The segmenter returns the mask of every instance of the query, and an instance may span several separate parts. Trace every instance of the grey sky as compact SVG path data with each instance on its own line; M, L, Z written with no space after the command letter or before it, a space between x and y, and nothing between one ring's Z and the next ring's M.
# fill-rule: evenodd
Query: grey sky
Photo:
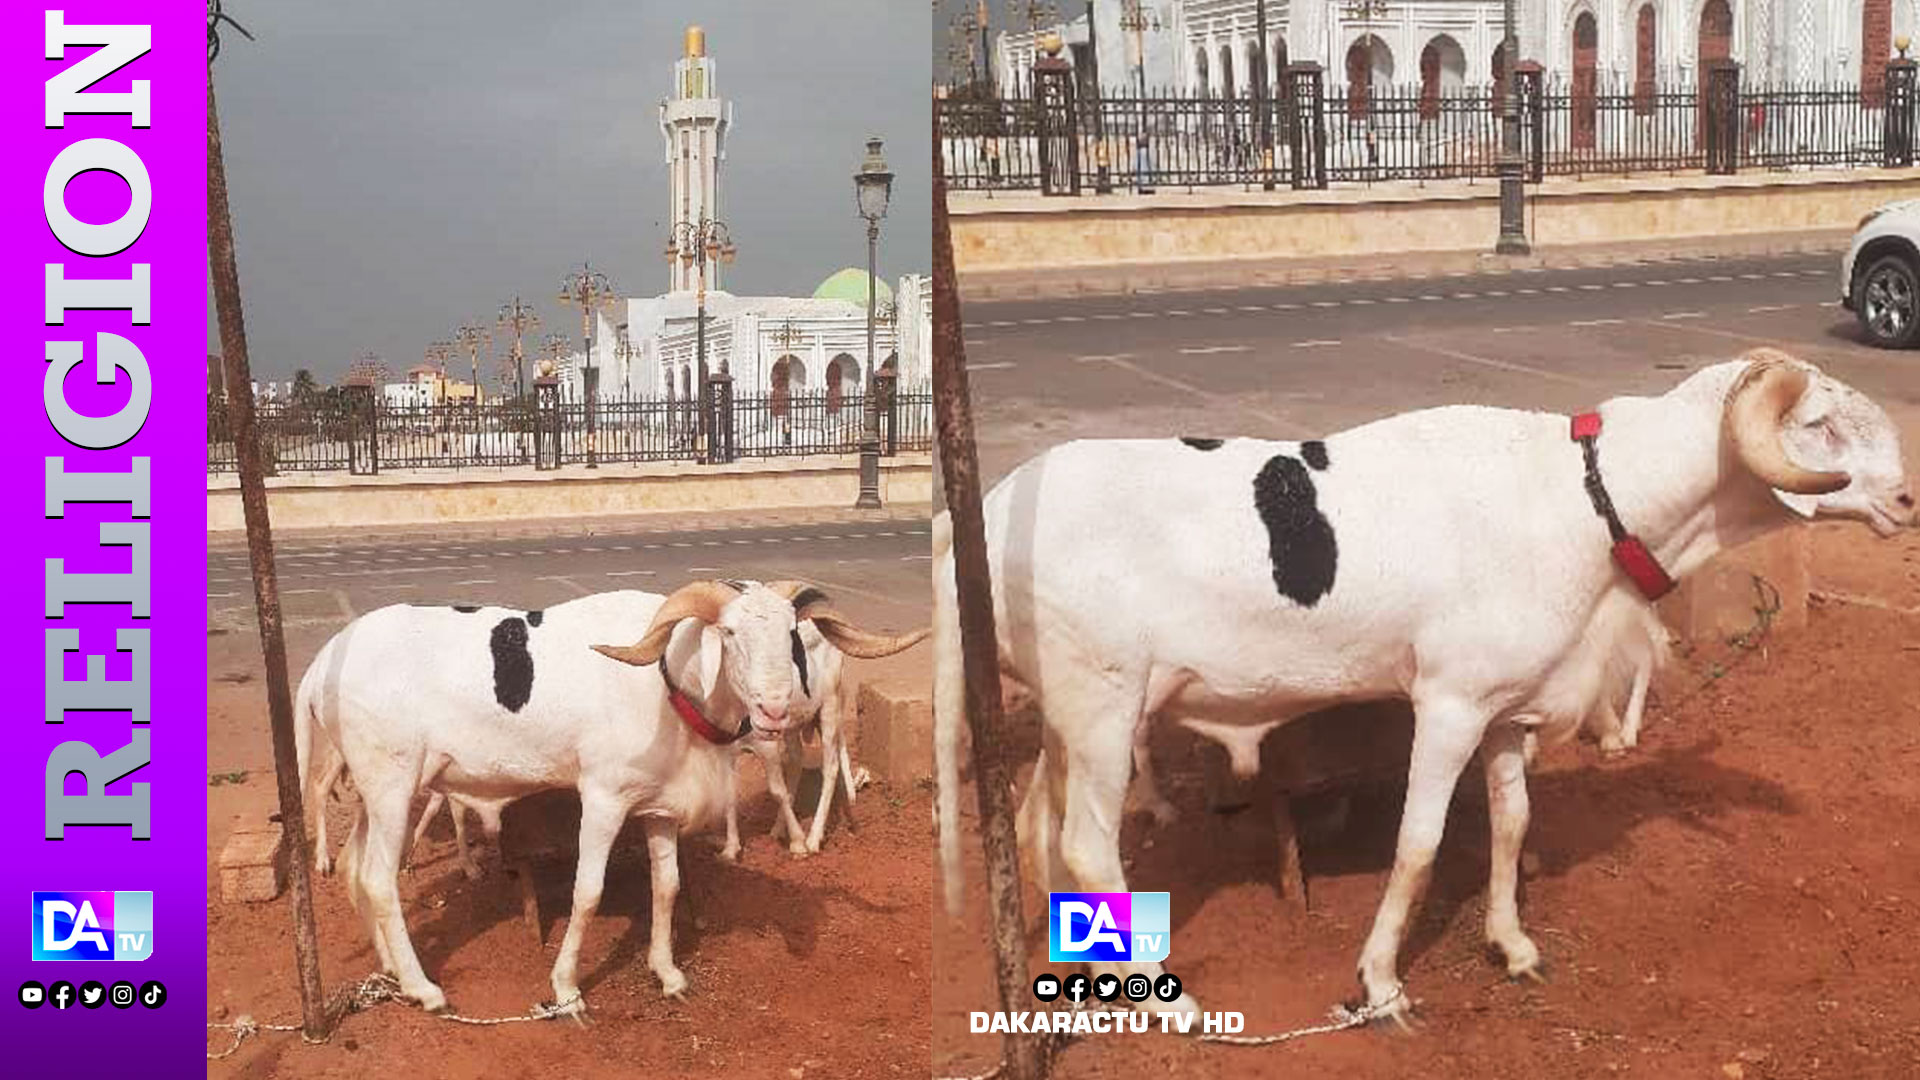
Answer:
M500 304L517 293L539 307L547 331L579 332L579 316L554 300L564 275L589 258L627 295L655 295L665 289L666 174L656 116L688 23L702 24L735 118L721 181L720 212L740 249L724 285L740 294L805 295L837 268L865 265L864 229L855 211L852 180L869 134L881 136L896 179L878 256L883 279L930 268L929 9L919 0L560 0L227 0L226 7L258 40L227 34L216 76L253 371L258 379L284 379L304 366L329 383L363 350L377 351L396 373L419 362L428 341L450 338L461 322L491 321ZM218 352L217 331L209 315L209 352Z

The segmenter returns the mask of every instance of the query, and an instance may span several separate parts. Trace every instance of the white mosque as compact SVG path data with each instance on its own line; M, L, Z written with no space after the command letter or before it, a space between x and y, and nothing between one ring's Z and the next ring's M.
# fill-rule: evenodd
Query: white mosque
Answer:
M624 395L686 399L698 395L697 310L702 284L705 289L707 363L710 371L728 370L734 378L734 396L824 392L830 409L842 395L855 392L866 383L867 273L851 268L832 273L807 297L741 297L723 290L721 260L703 253L697 258L668 260L668 291L658 296L622 299L596 315L593 355L603 399ZM684 238L707 221L720 220L720 176L732 119L732 103L718 96L715 60L707 55L702 29L689 27L683 56L675 63L671 93L658 107L669 177L670 233L658 239L663 248L671 237ZM881 365L891 364L902 389L925 387L930 378L931 329L929 281L925 275L909 274L892 285L876 281L875 357ZM577 401L584 395L579 351L560 364L565 394Z
M1553 78L1588 70L1601 78L1665 84L1697 83L1703 63L1727 57L1740 63L1748 83L1837 83L1868 79L1876 86L1897 38L1914 33L1920 2L1887 0L1516 0L1520 58L1539 61ZM1494 80L1503 28L1502 0L1265 0L1270 69L1276 76L1290 60L1322 64L1328 84L1388 84L1487 85ZM1059 33L1084 86L1095 78L1110 92L1144 81L1150 91L1247 96L1257 64L1259 0L1094 0L1057 6L1075 17L1038 33ZM1023 31L993 37L993 69L999 85L1024 78L1033 61L1035 33Z

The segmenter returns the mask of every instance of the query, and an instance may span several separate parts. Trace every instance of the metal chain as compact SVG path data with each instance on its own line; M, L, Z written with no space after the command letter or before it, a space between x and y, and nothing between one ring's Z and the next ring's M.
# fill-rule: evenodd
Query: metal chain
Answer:
M344 1017L387 1001L405 1002L397 980L387 973L374 973L356 983L347 984L331 996L324 1011L328 1021L328 1035L318 1039L302 1037L311 1044L325 1043ZM538 1003L527 1014L494 1018L476 1018L448 1012L434 1014L437 1018L475 1026L493 1026L511 1023L548 1020L569 1014L568 1010L582 1000L582 994L577 992L566 1001L556 1004ZM224 1059L237 1052L247 1038L268 1031L302 1031L300 1024L267 1024L256 1021L250 1016L243 1015L228 1023L208 1023L208 1031L223 1030L232 1032L233 1042L225 1051L207 1054L208 1061Z
M1402 998L1405 986L1398 986L1389 997L1377 1004L1363 1004L1355 1008L1336 1004L1329 1012L1332 1022L1268 1035L1254 1036L1202 1033L1195 1041L1240 1046L1267 1046L1313 1035L1333 1033L1365 1025L1380 1016ZM1042 1040L1043 1053L1049 1058L1074 1036L1066 1032L1049 1032ZM1006 1068L1008 1062L1003 1058L987 1071L960 1077L943 1077L938 1080L995 1080ZM1098 1003L1093 1005L1075 1004L1073 1012L1084 1011L1090 1007L1095 1011L1120 1011L1119 1007L1106 1003Z

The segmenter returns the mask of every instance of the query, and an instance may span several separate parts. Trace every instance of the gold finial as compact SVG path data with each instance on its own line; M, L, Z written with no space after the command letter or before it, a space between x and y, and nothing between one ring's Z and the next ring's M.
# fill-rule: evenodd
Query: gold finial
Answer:
M704 44L704 31L702 27L695 25L687 28L685 34L685 56L690 59L703 57L705 53Z
M1061 37L1056 33L1049 32L1041 37L1039 44L1042 51L1049 57L1055 57L1061 52L1063 45Z
M1909 35L1905 34L1901 34L1894 39L1894 43L1900 55L1900 59L1904 60L1911 43L1911 39Z

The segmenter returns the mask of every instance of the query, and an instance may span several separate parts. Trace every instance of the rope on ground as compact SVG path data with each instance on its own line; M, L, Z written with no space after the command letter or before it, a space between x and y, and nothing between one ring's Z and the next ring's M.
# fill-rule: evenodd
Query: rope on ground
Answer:
M1333 1033L1362 1026L1385 1014L1403 997L1403 985L1378 1004L1362 1004L1356 1007L1337 1005L1329 1010L1330 1022L1272 1034L1255 1036L1205 1033L1196 1036L1196 1041L1239 1046L1269 1046L1313 1035ZM996 1080L1005 1069L1007 1064L1004 1058L984 1072L961 1076L942 1077L938 1080ZM1072 1037L1071 1033L1054 1032L1043 1038L1043 1053L1051 1059ZM1118 1011L1118 1006L1102 1003L1091 1006L1098 1011ZM1088 1005L1078 1004L1073 1011L1084 1011Z
M325 1043L345 1017L386 1001L408 1003L394 977L385 973L375 973L355 983L345 984L330 996L326 1005L327 1035L314 1039L303 1034L303 1040L311 1044ZM470 1017L450 1012L432 1014L441 1019L476 1026L492 1026L510 1023L550 1020L570 1014L570 1010L583 999L577 991L571 998L558 1004L537 1003L528 1014L493 1018ZM283 1032L302 1031L300 1024L269 1024L258 1022L248 1015L242 1015L229 1023L208 1022L208 1031L223 1030L231 1033L233 1041L224 1051L207 1053L208 1061L225 1059L236 1053L248 1038L269 1031Z

